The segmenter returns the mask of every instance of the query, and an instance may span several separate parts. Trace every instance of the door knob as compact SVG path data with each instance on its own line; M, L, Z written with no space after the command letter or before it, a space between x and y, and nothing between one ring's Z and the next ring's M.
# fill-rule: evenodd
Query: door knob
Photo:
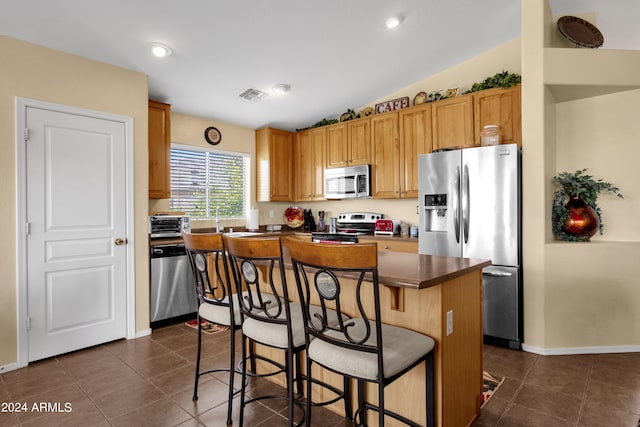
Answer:
M116 246L120 246L123 245L127 243L127 239L120 238L116 238L114 242Z

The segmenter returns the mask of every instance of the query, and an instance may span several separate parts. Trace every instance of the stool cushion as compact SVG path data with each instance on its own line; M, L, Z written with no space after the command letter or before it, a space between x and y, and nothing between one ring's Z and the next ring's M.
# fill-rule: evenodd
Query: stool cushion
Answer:
M243 326L243 333L248 337L258 342L278 348L288 348L288 343L287 330L285 324L279 324L262 321L246 317ZM305 345L304 323L303 318L302 307L299 302L290 302L291 316L291 321L293 340L293 346L298 347ZM332 310L327 310L328 324L333 325L338 325L338 320L337 313ZM310 309L312 318L315 313L322 313L321 307L311 305ZM279 318L285 318L284 309ZM348 319L344 315L343 319Z
M384 378L389 378L418 360L434 348L435 343L432 338L405 328L382 324ZM313 339L310 344L308 350L308 355L313 361L337 372L364 379L375 380L379 378L377 359L377 354L344 348L319 339ZM347 330L354 339L365 337L365 321L359 318L350 320L355 325ZM371 333L366 343L372 345L376 342L375 321L370 321ZM341 332L330 331L325 334L342 341L347 341Z
M229 306L224 304L228 304L228 296L221 301L221 304L217 304L205 302L200 304L199 309L199 313L200 317L208 321L222 325L230 326L230 319ZM233 294L235 325L241 325L241 318L238 298L238 294ZM245 291L242 295L246 295Z
M200 317L208 321L222 325L230 326L229 308L228 305L221 305L205 302L200 305L199 310ZM241 325L241 318L238 294L232 294L233 298L235 325ZM263 293L262 295L265 301L269 301L274 300L275 297L271 294ZM228 297L222 300L222 304L228 303ZM242 296L244 297L249 294L243 291Z

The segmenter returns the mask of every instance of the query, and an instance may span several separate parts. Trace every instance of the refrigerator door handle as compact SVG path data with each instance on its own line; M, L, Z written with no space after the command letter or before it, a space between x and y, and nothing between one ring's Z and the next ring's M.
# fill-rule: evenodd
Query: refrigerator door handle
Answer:
M463 233L464 243L467 244L469 239L469 231L470 209L470 197L469 178L469 174L468 165L465 164L464 167L462 179L462 215Z
M456 240L456 244L460 242L460 236L459 213L459 203L460 181L460 168L459 165L456 169L454 178L453 210L454 227Z

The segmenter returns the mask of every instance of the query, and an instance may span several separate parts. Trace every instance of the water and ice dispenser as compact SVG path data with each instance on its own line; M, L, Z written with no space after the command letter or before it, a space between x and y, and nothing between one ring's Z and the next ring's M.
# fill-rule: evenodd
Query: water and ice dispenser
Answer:
M442 194L424 194L424 230L425 232L442 231L446 231L447 207L447 193Z

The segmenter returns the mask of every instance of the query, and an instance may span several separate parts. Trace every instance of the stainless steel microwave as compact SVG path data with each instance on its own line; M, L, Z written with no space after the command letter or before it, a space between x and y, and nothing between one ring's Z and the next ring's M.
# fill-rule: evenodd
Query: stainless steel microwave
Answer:
M371 197L370 169L370 165L359 165L342 168L335 168L325 169L324 174L324 190L326 199L341 199L348 198Z

